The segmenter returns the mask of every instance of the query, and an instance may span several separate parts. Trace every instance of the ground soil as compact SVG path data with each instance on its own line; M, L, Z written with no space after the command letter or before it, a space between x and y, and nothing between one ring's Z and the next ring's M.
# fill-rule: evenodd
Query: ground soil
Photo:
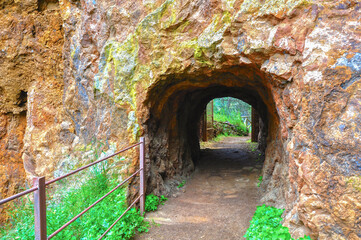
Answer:
M150 240L196 240L200 239L219 240L227 240L242 239L259 202L259 194L257 186L257 182L261 172L262 163L255 144L247 143L248 137L228 137L218 142L210 142L203 144L201 158L193 175L179 191L169 198L167 202L156 211L152 213L148 213L146 217L148 221L152 222L152 226L149 232L136 236L134 240L141 240L145 239Z

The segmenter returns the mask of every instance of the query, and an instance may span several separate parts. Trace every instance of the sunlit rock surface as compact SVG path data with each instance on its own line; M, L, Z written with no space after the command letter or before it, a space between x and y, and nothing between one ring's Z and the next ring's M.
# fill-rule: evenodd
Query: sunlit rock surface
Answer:
M62 118L63 108L62 100L63 90L63 79L62 50L64 41L62 21L59 6L54 0L49 2L29 0L19 1L6 0L0 2L0 131L0 198L4 198L20 191L29 185L25 183L25 170L29 173L29 177L54 170L54 163L59 159L58 148L62 145L59 141L58 134L59 124ZM0 221L7 217L0 208Z
M263 171L263 202L285 208L285 225L290 227L294 238L309 234L315 239L361 239L361 233L361 128L361 5L358 1L284 0L213 0L124 1L116 0L78 0L42 1L29 1L1 3L0 69L1 111L0 134L2 142L11 139L7 129L14 114L18 120L26 114L26 130L20 150L28 176L45 174L48 178L62 171L63 166L82 161L81 153L92 146L116 146L120 148L136 141L139 136L145 135L147 143L148 192L168 193L177 176L191 174L198 155L197 122L206 103L214 97L231 96L245 100L258 110L264 123L263 132L267 134L266 158ZM20 91L27 92L27 103L19 107ZM9 150L1 148L4 156ZM18 165L21 154L15 157Z

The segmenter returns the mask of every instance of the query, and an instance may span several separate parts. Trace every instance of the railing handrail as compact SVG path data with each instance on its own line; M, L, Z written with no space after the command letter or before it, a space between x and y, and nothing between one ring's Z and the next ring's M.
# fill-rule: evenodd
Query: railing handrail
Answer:
M139 196L115 222L103 233L99 239L102 239L110 230L131 208L134 204L140 201L140 209L142 216L144 213L144 203L145 199L144 190L145 187L144 182L144 172L145 144L144 137L141 137L139 142L101 159L86 165L57 178L54 179L47 182L45 182L45 177L34 178L34 187L12 196L5 199L0 200L0 205L4 204L27 194L34 192L34 205L35 227L35 239L43 240L46 239L50 239L68 226L73 222L84 214L110 194L123 185L140 172L140 187ZM46 186L72 175L76 173L86 169L98 163L102 162L119 154L135 147L140 145L140 150L139 155L140 163L139 161L140 168L130 176L121 183L80 213L74 217L57 230L47 237L46 232L46 201L45 190Z
M76 173L86 169L98 163L102 162L119 154L137 146L141 144L141 142L140 142L121 150L106 157L96 161L84 166L77 169L69 173L54 179L49 181L44 184L49 185L53 183L63 179Z
M25 195L33 192L38 190L38 187L35 187L31 188L17 194L11 196L7 198L3 199L0 200L0 205L1 205L16 199Z
M142 170L140 169L138 170L126 179L121 183L119 184L106 194L92 204L70 220L61 227L55 231L50 235L49 235L48 239L50 239L56 235L61 231L71 224L73 222L83 215L85 213L95 206L97 204L100 202L117 189L123 185L130 179L140 172Z

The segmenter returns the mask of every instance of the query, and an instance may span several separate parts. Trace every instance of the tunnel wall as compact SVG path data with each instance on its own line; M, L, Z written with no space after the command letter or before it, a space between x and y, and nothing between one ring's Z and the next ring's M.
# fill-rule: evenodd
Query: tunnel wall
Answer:
M1 54L13 58L12 49L20 49L14 65L2 65L5 72L15 69L24 71L23 77L6 75L3 85L11 86L11 79L18 83L32 75L18 90L27 91L26 122L22 159L29 177L36 175L51 177L66 171L66 166L81 163L85 157L93 154L92 148L99 146L120 148L136 141L140 135L145 135L148 146L147 161L149 191L161 191L165 181L190 173L193 168L191 160L198 153L191 147L187 147L192 140L178 127L177 116L168 116L166 112L187 112L192 106L184 98L197 96L196 90L208 89L214 84L222 87L251 89L257 92L267 109L268 119L266 158L263 170L264 180L262 185L264 203L286 207L285 224L290 227L295 238L309 232L314 239L357 239L361 237L360 194L360 111L361 31L359 23L361 6L358 1L258 0L211 1L205 0L138 0L134 1L102 0L87 1L83 0L38 1L33 0L19 1L7 0L1 5L4 28L18 40L15 44L7 39L1 39ZM14 17L38 23L39 37L34 39L32 28L22 31L27 21L14 25ZM0 105L4 114L8 111L5 105ZM22 65L34 61L29 65Z

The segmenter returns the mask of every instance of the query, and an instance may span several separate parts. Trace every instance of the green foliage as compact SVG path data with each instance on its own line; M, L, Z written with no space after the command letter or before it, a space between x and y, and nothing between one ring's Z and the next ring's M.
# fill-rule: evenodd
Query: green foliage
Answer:
M230 136L232 136L227 133L223 133L216 136L216 137L212 139L213 141L218 142L223 140L223 138Z
M229 97L219 98L213 100L213 117L214 123L213 127L216 131L217 135L226 135L244 136L249 134L250 130L246 125L242 116L250 116L251 110L251 106L244 102L238 99ZM207 104L207 113L208 115L207 118L209 122L211 118L211 104Z
M235 126L237 131L243 133L241 134L245 135L249 133L249 129L246 126L243 121L243 119L239 113L233 113L229 115L226 115L222 113L214 113L214 121L231 124Z
M145 205L145 211L148 212L157 210L157 209L160 204L163 205L164 205L164 202L168 199L163 195L160 197L157 196L153 194L151 194L146 196Z
M311 236L305 236L298 239L299 240L313 240L309 237Z
M222 98L217 98L213 100L214 112L215 113L220 113L223 115L227 116L231 116L236 113L236 114L244 116L249 116L251 113L251 106L248 104L238 99L230 97L226 97Z
M350 184L353 188L354 189L357 191L361 192L361 177L359 176L351 176L353 177L348 177L346 180L347 184Z
M250 142L249 145L251 151L254 152L256 151L258 147L258 143L256 142Z
M114 178L108 178L106 165L100 165L91 168L83 184L79 184L69 188L65 188L64 184L50 194L55 197L48 201L47 212L47 217L48 235L55 231L72 218L119 184ZM116 190L102 201L54 237L54 239L97 239L127 208L126 201L126 187ZM29 200L15 205L11 211L12 220L4 228L0 230L0 239L4 240L13 239L34 239L34 234L33 203ZM134 235L136 231L143 232L148 231L149 225L135 208L132 208L114 227L106 236L105 239L131 239Z
M257 187L260 187L261 184L263 179L263 176L260 176L258 179Z
M34 231L34 206L29 197L29 195L27 195L19 199L12 204L8 212L12 222L6 223L0 230L0 239L5 240L15 239L34 239L35 234ZM23 233L20 235L16 233ZM19 235L19 237L17 238L16 237Z
M279 209L271 206L261 205L263 206L258 206L256 211L250 223L251 223L244 237L249 240L292 240L291 235L288 228L281 225L282 218L281 217L285 209ZM311 240L310 236L305 236L298 240L307 240L305 239Z
M185 185L186 181L184 179L177 187L177 188L181 188Z

